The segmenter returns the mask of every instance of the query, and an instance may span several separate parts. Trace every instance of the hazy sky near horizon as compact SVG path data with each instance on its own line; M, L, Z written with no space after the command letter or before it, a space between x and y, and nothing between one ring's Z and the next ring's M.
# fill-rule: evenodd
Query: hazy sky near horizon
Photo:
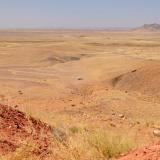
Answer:
M133 27L148 23L160 23L160 0L0 0L0 28L78 28L117 27Z

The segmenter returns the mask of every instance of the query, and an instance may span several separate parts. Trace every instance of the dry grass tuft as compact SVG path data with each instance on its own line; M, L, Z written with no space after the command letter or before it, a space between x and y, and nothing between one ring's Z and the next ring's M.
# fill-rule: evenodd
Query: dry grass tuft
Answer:
M110 158L117 157L122 154L126 153L132 149L134 148L134 144L131 139L132 138L122 135L116 135L111 133L107 133L103 131L96 131L96 132L90 135L88 141L91 147L95 148L95 149L100 157L105 158Z

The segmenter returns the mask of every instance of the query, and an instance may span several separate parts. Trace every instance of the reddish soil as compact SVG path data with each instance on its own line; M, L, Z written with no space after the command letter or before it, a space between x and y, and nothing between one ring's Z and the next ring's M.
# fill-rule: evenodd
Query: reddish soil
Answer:
M160 87L160 66L159 62L148 61L145 65L137 69L133 70L132 71L125 74L120 75L120 76L115 78L113 82L114 82L115 87L119 89L122 89L130 91L135 91L142 92L140 93L151 95L155 97L153 98L159 98L160 96L160 91L159 93Z
M120 160L160 160L160 143L152 146L146 147L145 148L134 151L127 155L119 159Z
M7 106L3 105L0 105L0 136L1 134L0 141L0 154L2 155L6 155L15 151L24 145L24 142L30 141L36 145L36 146L32 151L34 155L41 155L45 156L49 154L50 153L49 148L51 145L52 132L52 128L46 124L42 122L31 117L26 116L24 113Z

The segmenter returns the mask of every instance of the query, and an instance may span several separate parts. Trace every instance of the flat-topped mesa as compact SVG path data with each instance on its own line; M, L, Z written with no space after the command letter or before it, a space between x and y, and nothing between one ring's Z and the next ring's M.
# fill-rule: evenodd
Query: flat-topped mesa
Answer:
M156 23L152 23L154 24L145 24L141 27L134 29L136 31L143 31L156 32L160 32L160 24Z

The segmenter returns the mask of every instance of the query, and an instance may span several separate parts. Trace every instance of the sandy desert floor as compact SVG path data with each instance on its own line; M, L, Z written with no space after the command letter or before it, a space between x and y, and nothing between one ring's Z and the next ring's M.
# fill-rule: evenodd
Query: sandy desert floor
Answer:
M160 127L160 33L114 32L99 31L57 30L46 30L14 31L6 30L0 32L0 103L9 105L49 124L57 127L67 132L70 128L76 134L75 137L80 135L79 130L83 129L91 131L95 130L99 130L116 135L121 135L133 141L135 148L150 144L156 142L160 139L153 135L153 130ZM79 154L79 159L84 159L83 154ZM105 154L100 159L106 159ZM92 156L86 155L85 159Z

